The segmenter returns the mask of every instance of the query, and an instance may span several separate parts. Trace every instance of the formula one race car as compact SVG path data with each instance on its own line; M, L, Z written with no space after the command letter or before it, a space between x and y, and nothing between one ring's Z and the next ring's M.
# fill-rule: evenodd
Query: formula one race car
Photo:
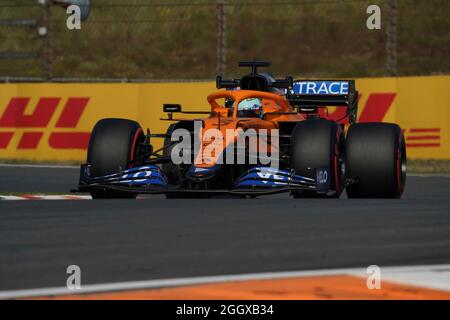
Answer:
M163 120L171 122L166 133L153 135L148 128L146 134L136 121L124 119L101 119L94 127L90 140L86 163L81 166L80 179L77 192L89 192L93 198L135 198L137 194L152 193L165 194L167 198L186 197L204 197L216 194L231 194L248 197L287 191L296 198L315 197L339 197L345 188L349 198L400 198L404 188L406 175L406 149L402 131L398 125L387 123L356 123L358 96L354 80L293 80L291 76L277 81L266 73L258 73L258 68L270 66L265 62L241 62L240 66L252 68L252 72L238 79L223 80L219 75L216 80L218 91L208 95L207 100L211 107L210 111L183 111L179 104L165 104L162 109L169 115ZM346 108L345 118L348 128L339 121L328 120L325 111L332 106ZM201 118L174 118L175 113L188 114L207 114ZM152 139L164 139L162 148L155 150L152 144Z

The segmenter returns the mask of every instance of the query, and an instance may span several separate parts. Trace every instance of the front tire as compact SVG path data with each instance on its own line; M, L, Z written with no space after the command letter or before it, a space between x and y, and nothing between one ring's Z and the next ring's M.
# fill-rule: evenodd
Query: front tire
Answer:
M291 135L291 166L295 171L296 174L315 179L315 169L320 168L328 168L331 176L331 189L334 193L331 197L339 198L344 188L345 178L344 171L345 138L341 126L335 122L324 119L310 119L297 123ZM294 198L313 198L326 196L315 191L303 190L291 192Z
M355 182L346 187L347 194L349 198L400 198L404 189L406 178L406 150L404 137L401 129L397 124L383 123L361 123L350 126L347 134L346 155L346 164L347 178Z
M93 130L90 138L87 157L87 162L91 167L91 176L98 177L119 172L120 169L125 170L137 164L137 147L144 139L144 135L141 126L135 121L124 119L109 118L98 121ZM104 189L99 189L91 192L92 199L111 198L136 198L136 194Z
M162 164L162 169L166 176L170 184L177 185L182 185L182 174L180 168L176 165L170 161ZM175 147L176 143L172 142L171 139L172 133L180 126L179 123L173 123L169 125L169 126L166 132L166 136L164 140L163 149L163 156L166 157L171 158L171 153L173 148Z

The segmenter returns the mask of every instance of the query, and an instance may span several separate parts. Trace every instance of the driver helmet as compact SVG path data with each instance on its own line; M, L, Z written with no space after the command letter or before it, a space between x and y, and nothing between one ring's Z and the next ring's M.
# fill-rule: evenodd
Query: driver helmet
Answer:
M238 104L238 108L237 115L239 117L260 117L262 113L262 103L260 98L248 98L243 100Z

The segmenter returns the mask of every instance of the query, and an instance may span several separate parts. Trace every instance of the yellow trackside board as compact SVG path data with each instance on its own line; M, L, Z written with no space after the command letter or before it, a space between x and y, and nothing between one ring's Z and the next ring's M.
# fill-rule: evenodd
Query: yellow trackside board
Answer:
M170 122L159 120L166 116L162 111L162 103L181 103L184 110L209 110L205 97L215 90L215 82L200 82L196 83L184 83L102 84L57 84L53 83L25 84L0 84L0 159L21 159L35 161L84 161L90 132L99 119L111 117L138 120L144 129L149 128L155 133L163 133ZM398 123L404 131L408 150L408 157L413 159L422 158L450 159L450 76L431 76L425 77L375 78L357 79L356 86L360 93L358 119L362 122L380 121ZM330 108L329 113L330 118L339 119L342 111ZM156 146L161 146L161 141L153 140Z

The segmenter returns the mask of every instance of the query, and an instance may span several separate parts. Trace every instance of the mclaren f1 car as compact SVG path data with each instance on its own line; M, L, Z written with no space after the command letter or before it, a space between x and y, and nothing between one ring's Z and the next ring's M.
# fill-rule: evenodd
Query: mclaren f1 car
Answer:
M76 192L89 192L93 198L134 198L139 194L165 194L167 198L188 197L208 197L215 194L232 194L244 197L250 197L288 191L294 198L327 197L339 197L345 189L349 198L400 198L405 185L406 171L406 149L402 131L398 125L389 123L356 123L358 96L354 80L295 80L291 77L276 80L266 73L257 72L259 68L270 66L265 62L240 62L241 67L251 67L251 72L237 79L225 80L218 76L216 80L218 91L207 96L210 111L183 111L180 104L166 104L162 106L168 117L160 120L170 122L166 133L152 133L148 128L145 132L137 121L126 119L101 119L93 128L89 144L86 163L81 166L79 183ZM328 120L327 107L345 108L345 122ZM154 139L163 139L162 148L154 149Z

